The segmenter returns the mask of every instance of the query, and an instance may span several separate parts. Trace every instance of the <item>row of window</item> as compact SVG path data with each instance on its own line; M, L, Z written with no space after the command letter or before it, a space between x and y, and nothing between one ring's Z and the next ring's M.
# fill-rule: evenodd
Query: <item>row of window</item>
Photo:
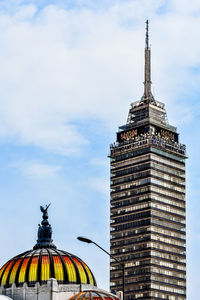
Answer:
M150 150L150 147L147 148L139 149L129 152L124 153L119 155L115 155L114 158L112 155L111 159L111 163L114 162L115 162L128 159L133 157L137 157L142 155L145 154L149 154Z
M121 248L121 247L116 249L115 247L115 249L111 249L111 254L116 255L125 254L131 252L140 250L144 250L150 248L150 244L148 243L140 243L142 244L136 244L131 246L133 247Z
M149 207L149 208L151 207L151 203L149 202L144 202L146 203L137 204L133 206L130 206L128 207L115 210L113 208L111 211L111 216L115 216L120 215L122 214L131 212L137 210L144 209Z
M167 244L169 245L165 245L151 241L152 242L148 242L137 244L135 244L130 247L122 248L123 247L112 249L111 250L111 254L116 255L118 255L130 253L134 251L136 251L148 249L157 249L162 250L168 252L175 253L177 252L177 248L173 245ZM183 250L179 250L179 254L185 254L185 251Z
M181 250L176 247L172 245L164 245L160 243L157 243L152 241L152 242L147 244L147 246L151 248L152 250L156 250L157 249L162 250L166 252L169 252L174 254L178 252L181 255L185 255L185 249Z
M130 182L131 183L126 183L113 187L111 187L111 192L120 192L118 191L128 189L130 188L134 188L138 186L140 186L146 184L150 184L151 182L151 178L144 178L139 180L138 180Z
M126 182L128 182L132 181L136 179L149 177L151 173L149 169L148 171L139 172L132 174L128 176L124 176L119 178L114 178L116 179L111 180L111 185L114 185Z
M180 210L172 208L173 207L158 204L154 202L146 202L144 203L143 203L131 206L124 208L114 210L112 207L111 212L111 216L113 216L113 217L127 213L129 213L133 212L137 210L143 210L147 208L158 209L163 211L164 214L164 212L168 213L171 213L185 217L185 211ZM161 214L160 215L161 217Z
M153 258L152 259L148 259L139 261L140 260L133 261L126 264L125 267L132 267L143 266L151 264L155 264L160 266L163 267L171 268L183 271L185 271L186 266L175 263L172 263L165 261ZM127 275L131 275L132 274L131 272L133 271L126 271Z
M111 235L111 241L113 246L116 246L121 244L122 243L124 245L129 243L129 239L132 243L133 240L138 241L142 238L147 239L150 233L160 233L160 234L169 236L181 239L185 239L185 233L180 233L170 229L170 230L156 226L152 226L154 225L147 227L143 227L133 230L129 230L121 232L113 233ZM117 241L112 241L115 239L120 239ZM130 237L135 237L132 239L128 238ZM141 234L143 235L138 237L137 236ZM126 238L126 239L123 238L127 237Z
M181 264L173 263L159 259L153 258L151 260L151 264L153 264L163 267L165 267L179 270L184 271L186 270L186 266Z
M181 241L174 239L164 237L159 235L153 234L151 234L151 240L155 240L156 241L165 243L177 246L184 247L185 247L185 241Z
M133 167L126 168L122 170L114 171L111 172L111 178L116 177L124 176L125 175L138 172L150 169L150 163L142 163L144 164L139 164Z
M155 210L147 210L149 211L145 211L133 214L127 214L123 216L114 218L115 219L111 219L111 224L115 223L115 224L129 221L138 219L145 218L152 216L155 219L157 217L159 218L159 222L160 225L174 228L181 228L185 225L185 219L182 217L175 216L168 213ZM183 224L181 227L180 226L170 222L168 222L169 220L173 222L175 222ZM167 219L167 224L165 220L162 220L165 219ZM156 224L158 224L157 222L156 220ZM162 219L160 219L160 218L164 218Z
M173 253L177 253L177 252L182 255L185 255L185 251L184 249L182 250L179 249L179 251L176 246L171 244L166 245L160 244L162 243L157 243L153 241L147 245L149 246L147 247L150 247L155 250L156 249L157 249ZM182 247L184 248L183 245Z
M114 170L119 168L120 167L124 167L124 169L126 169L131 165L133 165L137 163L140 163L147 160L152 160L151 162L152 166L156 167L157 163L162 171L163 170L170 172L168 173L172 173L177 176L184 176L185 165L180 163L174 162L172 160L168 160L159 156L157 156L153 154L150 155L148 154L149 155L139 156L128 160L122 161L119 163L117 163L111 164L111 173L115 173ZM173 169L176 168L180 170L181 171L175 170ZM163 164L165 165L160 165Z
M160 292L152 291L150 292L140 292L135 294L134 297L136 299L149 299L151 297L160 298L158 299L177 300L185 300L185 296L181 297L179 294L179 296L169 295L164 294ZM131 294L130 299L130 300L133 299Z
M110 236L112 240L113 239L118 239L126 237L126 238L129 237L140 234L146 233L150 233L150 227L140 227L142 228L133 229L135 230L130 230L119 232L114 233L112 232Z
M162 202L162 204L169 204L171 208L172 206L175 207L185 209L185 201L181 199L182 200L178 199L171 199L164 195L161 195L154 193L149 194L151 195L151 199L152 201L154 200L160 202ZM179 201L176 201L177 200Z
M124 169L118 171L114 170L111 171L111 175L112 181L111 179L111 184L114 184L126 182L135 179L144 177L149 175L150 174L159 177L164 178L164 179L172 182L175 183L183 185L185 184L185 174L184 172L180 172L174 169L161 165L157 162L153 162L151 161L148 168L152 168L147 171L142 172L138 170L138 165L136 165L134 170L133 167ZM125 175L130 174L132 175L127 176ZM123 176L119 178L118 179L119 176ZM113 178L113 177L117 177L118 178ZM145 170L147 169L146 167ZM135 173L133 174L130 173Z
M126 280L126 284L141 282L147 282L151 280L151 276L142 276L138 277L127 277Z
M185 164L181 162L176 161L166 158L163 157L159 155L157 155L153 153L151 153L151 159L156 161L157 162L165 164L169 166L177 168L183 170L185 170Z
M164 149L164 151L156 148L152 148L151 146L150 151L156 155L160 155L157 157L164 157L164 159L169 159L173 161L176 161L183 164L184 166L185 164L185 157L176 156L178 155L176 153L175 155L165 151Z
M150 151L150 147L148 148L135 150L131 152L125 153L111 157L111 163L114 162L115 162L127 159L134 157L140 156L140 155L149 153Z
M169 254L165 252L161 252L157 250L158 251L154 250L151 250L151 254L152 258L154 256L156 257L165 259L178 262L182 263L186 263L186 259L185 256L178 256L178 255L174 253L175 254Z
M184 216L179 216L181 217L173 215L168 212L164 212L152 209L152 211L151 209L152 216L156 216L164 219L167 219L174 222L181 223L185 225L185 220Z
M184 186L185 186L185 178L178 176L180 177L177 177L173 175L165 173L159 170L159 171L154 170L156 169L151 169L150 172L151 176L155 176L171 182L174 183Z
M150 193L148 194L143 194L139 196L128 198L130 199L121 200L117 202L118 201L113 202L112 200L111 204L111 208L115 208L125 206L132 204L134 204L141 201L147 200L151 200L151 195Z
M182 271L185 271L186 269L186 268L185 264L181 264L177 262L171 262L160 259L154 258L150 258L148 259L139 260L139 259L133 261L133 260L126 263L125 266L127 268L137 267L140 266L151 265L149 264L156 265L162 267L174 269ZM141 248L137 247L133 246L135 247L124 249L116 249L110 253L115 254L126 253L126 249L127 250L130 252L135 250L136 248L140 249ZM110 269L113 271L119 271L120 273L121 267L120 269L118 264L117 266L114 266ZM133 271L132 270L128 270L124 273L127 275L131 275Z
M150 191L153 192L159 193L164 195L167 196L174 198L176 198L178 200L183 200L185 199L185 195L183 194L177 194L177 192L168 191L168 190L160 188L162 187L157 187L153 185L150 186Z
M122 167L125 167L129 165L134 164L139 162L139 163L143 162L141 161L150 160L150 154L145 154L147 155L142 155L129 159L123 161L117 162L111 164L111 170L114 169Z
M142 266L150 264L150 259L145 259L147 260L138 261L140 260L133 261L126 263L125 262L125 267L128 268L133 267Z
M170 206L161 204L159 202L159 204L155 202L151 202L150 205L151 208L155 208L166 212L172 213L177 215L181 215L181 216L185 217L185 211L178 209L175 208Z
M125 222L133 220L137 220L138 219L150 217L150 211L143 211L145 212L141 212L133 214L128 214L121 217L117 217L117 218L111 220L111 223L118 223Z
M152 289L156 289L160 291L170 292L173 293L180 294L184 295L185 293L185 289L183 288L179 288L173 287L166 285L158 284L154 283L148 284L142 283L144 284L134 284L129 287L128 285L126 288L126 290L134 291L141 290L147 290L151 288ZM167 298L163 298L166 299L168 299ZM166 295L164 296L166 297Z
M138 259L138 260L145 257L148 258L146 257L150 257L151 252L150 250L146 250L146 251L136 253L126 254L121 258L120 257L117 259L121 260L120 259L124 261L128 261L136 259ZM119 268L119 264L116 265L116 261L115 260L111 258L111 262L114 263L117 269Z
M173 245L183 247L185 246L185 240L181 241L164 237L159 235L154 234L148 235L144 234L146 235L137 236L133 238L125 239L121 239L117 241L112 241L111 239L111 247L120 247L133 244L135 243L139 243L152 240L161 242L171 244L169 245ZM185 239L185 236L181 237L183 238L184 237ZM177 259L176 257L175 261ZM170 259L172 259L171 257Z
M131 228L137 227L150 225L150 219L146 219L144 220L133 222L127 223L115 226L116 227L111 227L111 231L116 231L125 230Z
M157 284L151 284L151 288L161 290L159 291L164 291L171 292L179 294L185 294L185 289L181 289L167 286L165 286Z
M186 283L184 279L180 280L181 279L177 279L179 280L171 278L162 276L151 275L151 280L152 280L165 283L169 284L178 285L184 287L185 287Z
M111 195L111 200L120 199L118 198L133 196L131 195L136 195L147 192L153 192L158 193L164 196L172 197L173 198L181 201L182 199L184 202L185 196L184 194L179 194L176 192L169 191L165 189L162 189L162 187L154 186L155 185L150 185L148 186L138 187L137 189L129 190L121 192L116 193Z
M150 234L146 235L147 234L142 234L144 235L133 237L135 238L124 239L118 240L120 241L111 241L111 247L115 247L120 246L120 247L131 244L136 243L147 241L151 240L150 239Z
M160 233L160 234L169 236L174 237L181 239L185 239L185 233L181 233L174 231L170 229L170 230L163 228L155 226L151 226L151 229L150 229L152 233Z
M170 168L170 167L159 164L159 162L151 161L151 168L153 168L162 172L171 174L184 179L185 177L185 172L183 171L179 171L173 168Z
M139 194L144 193L150 191L150 186L145 186L143 187L138 187L137 189L125 191L114 194L111 195L111 200L113 200L123 197L128 197L130 196Z
M185 180L181 178L179 178L169 175L165 173L159 172L155 170L151 169L151 170L141 172L132 174L133 175L126 176L122 176L122 177L111 180L111 188L114 189L118 190L120 189L127 188L129 187L125 185L127 184L123 184L121 183L131 182L130 185L135 185L135 183L137 179L146 178L151 176L155 176L166 180L172 184L170 186L170 184L166 182L166 187L173 189L175 185L178 189L179 186L180 191L185 190ZM163 185L165 186L163 182L164 181L160 181L162 182L161 184L159 183L157 184ZM112 185L119 185L122 184L121 186L115 187ZM158 180L160 179L154 179L154 181ZM157 182L152 182L155 183Z
M150 182L150 183L162 186L163 187L177 191L183 193L185 193L185 187L183 186L178 186L174 184L170 184L166 182L161 179L152 178L152 176Z
M153 184L161 186L159 187L170 189L176 191L176 192L185 193L185 187L183 186L179 186L171 184L168 183L161 180L162 179L158 179L150 177L149 178L145 178L133 181L119 185L113 187L112 185L111 190L111 192L115 192L116 193L122 190L133 188L147 184Z
M176 206L181 208L185 208L185 203L186 202L182 201L181 202L170 199L164 195L162 196L155 193L147 193L149 194L144 194L136 197L132 197L128 199L112 202L111 203L111 209L123 206L125 206L136 203L140 201L148 200L154 201L163 202L163 204L167 204L171 205L168 207L172 208L172 206Z
M185 279L185 277L186 277L184 273L173 270L166 269L154 267L151 267L151 272L154 273L158 274L163 275L174 277Z
M169 229L173 229L171 230L175 229L179 231L185 232L185 228L184 224L180 224L182 223L176 224L171 222L167 222L166 220L157 219L156 216L153 216L152 223L152 225L157 225L168 228Z

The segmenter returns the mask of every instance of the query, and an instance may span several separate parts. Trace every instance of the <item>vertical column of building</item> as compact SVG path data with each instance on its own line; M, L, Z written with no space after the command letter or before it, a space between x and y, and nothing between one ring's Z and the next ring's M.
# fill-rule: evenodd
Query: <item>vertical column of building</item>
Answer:
M111 253L125 263L125 288L127 297L130 296L141 287L145 290L149 290L151 281L150 267L151 259L151 250L150 246L151 234L151 208L150 180L150 156L148 148L140 149L140 151L128 150L125 145L124 149L119 147L111 149ZM122 290L122 273L119 265L112 261L111 264L111 290L114 292Z
M175 152L167 152L160 149L152 149L151 160L151 282L151 295L155 297L162 298L163 293L167 299L185 299L185 292L186 286L185 277L186 273L185 254L185 158L183 154Z

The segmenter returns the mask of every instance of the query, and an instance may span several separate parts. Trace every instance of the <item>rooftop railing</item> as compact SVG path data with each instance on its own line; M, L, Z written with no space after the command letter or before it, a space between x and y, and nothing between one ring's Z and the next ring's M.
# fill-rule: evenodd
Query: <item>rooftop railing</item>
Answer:
M145 134L132 139L126 140L120 143L118 142L114 143L110 145L111 154L119 153L125 150L134 149L134 148L143 147L147 145L155 147L159 149L166 150L180 154L184 156L186 156L186 146L183 144L178 143L174 141L172 141L166 138L161 137L158 135Z

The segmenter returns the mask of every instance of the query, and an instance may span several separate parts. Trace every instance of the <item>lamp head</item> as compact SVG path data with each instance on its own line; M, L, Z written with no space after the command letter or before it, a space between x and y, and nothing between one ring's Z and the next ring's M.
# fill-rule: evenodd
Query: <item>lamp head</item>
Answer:
M93 243L93 241L85 237L77 237L78 240L84 242L89 243Z

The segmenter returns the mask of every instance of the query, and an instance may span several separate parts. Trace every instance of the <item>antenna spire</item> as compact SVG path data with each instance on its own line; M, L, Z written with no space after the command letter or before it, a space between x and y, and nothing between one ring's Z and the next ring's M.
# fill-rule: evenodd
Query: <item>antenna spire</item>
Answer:
M150 21L146 20L146 48L144 49L149 49L149 22Z
M151 51L149 45L149 22L150 21L146 20L146 30L145 47L145 67L144 74L145 72L144 81L144 94L142 98L142 100L145 100L149 102L154 101L154 99L151 90L151 55Z

